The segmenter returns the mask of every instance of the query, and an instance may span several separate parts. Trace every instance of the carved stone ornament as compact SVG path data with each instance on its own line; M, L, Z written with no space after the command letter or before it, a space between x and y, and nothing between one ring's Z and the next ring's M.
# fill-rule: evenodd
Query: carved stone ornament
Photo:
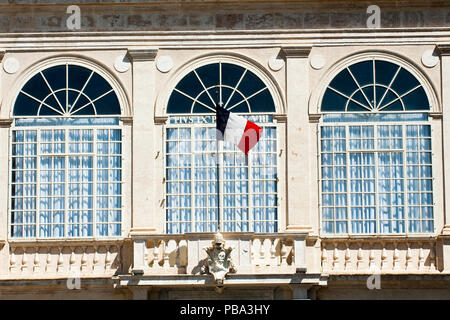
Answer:
M220 285L223 284L224 279L227 273L232 273L237 272L230 256L232 249L231 247L225 248L225 241L222 234L220 232L216 232L212 245L213 246L204 248L208 255L206 262L206 266L203 266L202 271L204 273L209 273L213 275L215 280L216 284Z

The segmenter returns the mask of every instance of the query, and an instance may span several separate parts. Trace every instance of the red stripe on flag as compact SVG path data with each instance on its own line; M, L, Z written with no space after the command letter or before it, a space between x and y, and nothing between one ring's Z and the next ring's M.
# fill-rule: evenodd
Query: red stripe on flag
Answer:
M247 121L244 131L243 135L238 145L238 148L243 151L246 155L248 154L249 150L253 148L259 140L263 129L254 123L250 121Z

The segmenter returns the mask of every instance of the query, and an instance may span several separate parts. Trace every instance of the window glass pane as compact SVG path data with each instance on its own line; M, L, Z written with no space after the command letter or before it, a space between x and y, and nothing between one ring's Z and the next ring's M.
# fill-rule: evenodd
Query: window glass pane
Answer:
M381 125L355 125L350 123L345 127L348 133L347 143L350 147L349 151L337 152L335 148L321 148L320 164L321 168L321 193L322 223L325 232L332 233L346 232L355 233L402 233L409 232L418 233L433 232L433 202L431 136L431 126L421 124L396 124L388 123ZM320 129L320 142L329 141L331 145L337 140L334 126L323 125ZM364 150L362 142L365 139L377 140L370 150ZM350 211L350 217L341 218L338 214L341 207ZM338 227L340 219L350 222L350 231L343 226ZM344 173L347 168L349 175L347 179ZM349 182L349 190L344 186ZM421 143L421 139L427 140Z
M217 182L217 162L216 143L214 127L200 127L193 128L193 135L185 128L177 128L167 127L166 154L166 228L167 232L184 232L192 227L197 232L211 232L217 230L217 211L218 207ZM233 144L221 144L219 172L222 180L220 200L222 226L224 231L238 231L277 232L277 194L276 181L277 177L276 136L275 128L268 126L263 129L263 136L247 159ZM179 184L174 182L182 180L187 182ZM187 195L179 197L179 193ZM194 173L191 180L190 172Z
M110 183L114 181L121 181L121 156L111 156L107 147L104 156L96 156L92 147L94 136L101 137L106 135L105 144L111 144L107 134L109 129L64 129L48 127L39 133L39 145L37 142L35 130L19 131L15 136L24 141L30 141L39 147L40 154L36 154L36 148L31 148L28 153L36 155L31 157L24 152L12 164L12 168L19 166L28 169L12 175L12 210L20 209L28 214L19 216L11 210L12 237L39 237L43 238L74 237L89 237L94 236L93 216L94 202L98 208L110 212L120 212L122 207L121 198L122 189L120 183ZM110 221L107 219L102 227L98 226L95 230L100 230L99 236L118 235L116 231L121 229L121 220ZM114 129L110 132L116 132L115 137L120 141L121 137L120 130ZM64 155L64 149L65 144L69 145L69 155ZM104 181L95 185L94 178L97 174L97 181ZM94 161L98 166L94 173ZM39 196L39 202L37 205L35 196ZM109 223L114 223L113 227L108 227ZM35 229L39 224L37 235ZM39 172L36 168L39 161ZM108 230L115 233L109 235ZM40 218L36 221L36 214ZM27 218L19 221L23 217Z

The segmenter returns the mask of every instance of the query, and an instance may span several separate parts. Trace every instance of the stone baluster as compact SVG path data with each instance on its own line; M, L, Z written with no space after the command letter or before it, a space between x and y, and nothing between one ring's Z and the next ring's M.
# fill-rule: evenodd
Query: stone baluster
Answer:
M328 267L327 254L327 250L324 244L322 246L322 254L321 258L322 262L322 268L323 272L328 272Z
M281 265L283 266L287 266L287 257L286 240L284 239L280 239L281 243L281 252L280 250L281 258Z
M350 243L346 242L346 246L345 255L344 259L345 259L344 265L344 269L346 270L348 269L351 262L350 261L350 251L349 244Z
M418 265L419 271L423 271L424 269L425 257L423 247L421 244L419 251Z
M83 251L81 259L81 272L83 272L87 271L87 259L86 248L84 245L82 248Z
M121 247L120 245L116 245L116 260L115 258L116 264L116 269L120 272L122 272L121 257Z
M275 238L271 240L270 257L270 262L267 263L267 265L277 266L278 264L276 260L276 247L275 242L276 244L276 238Z
M437 263L436 262L435 245L432 241L430 244L430 251L429 255L430 261L430 271L435 271Z
M410 246L410 244L408 243L406 243L407 247L406 258L406 269L409 270L412 268L412 252Z
M175 253L176 251L175 258L175 264L174 266L178 267L176 268L180 267L180 241L182 240L175 240L176 246Z
M105 270L110 270L111 268L112 259L110 250L110 246L107 245L106 247L105 264Z
M370 271L374 271L376 269L375 262L375 253L374 246L372 246L370 250L369 257L369 269Z
M164 243L163 250L164 250L163 254L164 258L163 267L166 268L170 267L169 258L169 239L165 239L167 240L163 240L163 245Z
M363 263L363 258L362 243L359 243L357 255L357 270L360 269Z
M62 251L63 251L63 247L58 247L59 251L59 256L57 262L57 272L59 273L63 272L63 267L64 267L63 265L64 263Z
M188 254L187 249L188 245L187 240L183 239L182 238L179 242L178 247L178 252L179 266L181 267L185 267L187 264ZM250 251L252 255L253 253L253 252L250 246Z
M99 247L98 246L94 246L94 250L93 265L93 271L99 271L100 269L99 260L100 262L98 251L99 251Z
M49 269L50 269L52 260L51 251L51 247L48 247L47 252L46 263L46 267L45 269L47 273Z
M332 270L337 270L339 267L339 252L337 246L338 248L338 243L334 243L333 257Z
M76 262L75 249L74 247L70 247L71 253L69 261L69 270L70 272L74 272L78 270L77 269L75 265Z
M260 249L259 253L260 259L260 265L263 266L265 261L265 245L264 247L265 241L261 239L260 240L260 244L261 244L259 249Z
M400 269L399 262L399 252L396 241L395 243L394 241L394 245L393 262L393 268L396 272L397 271Z
M21 271L24 272L27 270L28 259L26 251L27 250L25 246L23 249L23 255L22 260Z
M382 248L381 259L381 270L385 270L387 267L387 253L386 246L383 242L382 244Z
M159 262L159 245L158 240L154 240L154 244L153 259L153 268L158 268L160 267Z
M33 272L39 272L40 270L40 266L39 251L39 247L37 247L35 251L35 253L33 263L34 264L33 267Z
M15 253L16 247L11 247L10 264L10 271L13 272L17 271L17 262Z
M251 241L250 250L250 258L251 263L255 263L253 264L258 265L257 261L255 261L254 247L256 239L252 239Z

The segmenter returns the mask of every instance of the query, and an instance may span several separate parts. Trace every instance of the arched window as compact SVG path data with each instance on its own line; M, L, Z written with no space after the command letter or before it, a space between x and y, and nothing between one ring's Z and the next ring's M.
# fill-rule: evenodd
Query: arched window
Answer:
M22 88L16 99L13 110L14 122L11 133L10 190L10 238L43 238L117 236L121 236L122 180L122 133L119 124L120 106L117 96L109 83L96 72L80 65L70 64L64 64L51 67L36 73Z
M322 99L321 110L323 114L320 127L320 168L322 227L323 233L336 234L342 233L361 234L428 233L434 232L433 207L433 193L431 127L428 117L430 106L425 90L414 75L401 66L390 62L372 59L356 63L343 69L330 83Z
M369 111L374 112L381 111L385 112L396 111L428 111L430 107L427 96L424 89L415 76L404 68L396 64L386 61L373 59L371 60L359 62L347 67L336 75L334 79L330 82L322 100L321 112L365 112Z
M165 151L166 167L166 229L168 233L201 232L209 232L216 231L219 216L222 231L277 232L277 131L272 115L275 111L275 105L267 85L250 70L239 65L223 62L217 62L200 67L190 72L177 84L170 97L167 108L169 118L166 127L166 147ZM215 107L216 103L233 112L240 113L263 128L263 133L260 140L247 157L233 144L219 142L218 158L215 125ZM217 171L217 160L219 164Z

